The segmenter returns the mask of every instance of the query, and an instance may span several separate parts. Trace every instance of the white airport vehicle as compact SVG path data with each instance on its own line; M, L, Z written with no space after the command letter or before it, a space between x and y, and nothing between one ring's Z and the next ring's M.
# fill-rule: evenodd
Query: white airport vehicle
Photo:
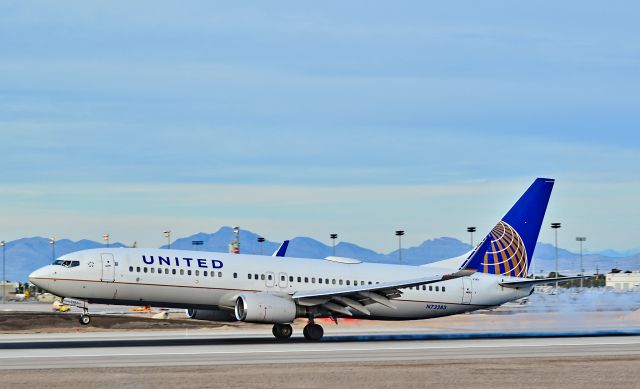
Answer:
M106 248L81 251L61 256L52 264L34 271L29 277L30 282L58 296L73 298L88 303L161 306L187 309L190 317L208 320L233 320L273 324L273 335L280 340L292 335L291 323L297 318L308 318L303 334L307 340L319 340L325 331L313 320L322 317L339 318L346 317L381 320L416 320L457 314L493 307L529 296L537 284L574 279L579 277L537 280L526 278L535 246L553 186L555 180L538 178L505 216L473 251L463 256L421 266L364 263L357 259L333 257L320 260L285 257L286 243L272 256L268 256L162 249L126 248ZM85 304L80 323L89 324L91 319Z

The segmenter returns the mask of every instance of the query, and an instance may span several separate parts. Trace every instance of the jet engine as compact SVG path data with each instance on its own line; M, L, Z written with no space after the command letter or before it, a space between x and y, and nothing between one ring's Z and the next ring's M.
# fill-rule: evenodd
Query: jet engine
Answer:
M202 320L224 322L233 322L238 320L235 317L232 312L219 310L188 309L187 308L186 314L189 318L198 320Z
M235 316L237 320L249 322L262 323L272 323L276 324L291 323L297 317L305 315L304 307L298 307L292 299L287 296L281 296L268 293L250 293L241 295L237 298L235 306Z

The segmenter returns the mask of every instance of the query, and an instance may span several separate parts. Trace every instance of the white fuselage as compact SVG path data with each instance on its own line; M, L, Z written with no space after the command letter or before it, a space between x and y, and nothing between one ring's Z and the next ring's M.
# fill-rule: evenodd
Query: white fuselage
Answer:
M146 305L187 308L232 310L238 296L243 293L264 292L287 295L300 291L312 291L411 279L437 274L451 273L451 269L440 269L432 267L362 263L342 263L326 260L175 250L111 248L87 250L62 256L58 261L71 261L66 265L49 265L37 270L30 275L31 282L59 296L81 299L89 302L128 305ZM473 275L401 290L402 296L392 299L396 309L379 304L369 305L370 316L353 311L353 316L371 319L399 320L422 319L456 314L500 305L529 295L532 288L504 288L498 283L511 278L480 273Z

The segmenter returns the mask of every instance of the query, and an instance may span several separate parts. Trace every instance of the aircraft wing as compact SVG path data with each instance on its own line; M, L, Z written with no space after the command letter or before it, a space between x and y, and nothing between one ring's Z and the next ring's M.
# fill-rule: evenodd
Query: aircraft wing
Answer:
M511 288L515 288L528 287L540 284L544 284L569 281L580 279L587 279L593 276L572 276L570 277L547 278L545 279L535 279L516 281L512 281L500 282L500 286Z
M299 304L305 306L321 306L333 312L339 313L348 316L352 316L352 312L346 308L351 308L366 315L370 315L370 311L365 307L368 305L378 303L391 308L396 308L391 299L400 297L403 293L398 289L434 283L451 279L468 276L476 272L473 270L462 270L454 273L424 277L419 278L364 285L337 288L298 292L294 292L291 297Z

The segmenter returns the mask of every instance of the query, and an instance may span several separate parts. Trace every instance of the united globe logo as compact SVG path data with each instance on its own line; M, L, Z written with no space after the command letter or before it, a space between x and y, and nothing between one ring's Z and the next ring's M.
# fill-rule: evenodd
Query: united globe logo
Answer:
M500 221L492 230L488 236L490 243L488 248L484 255L482 263L484 273L488 273L504 275L516 277L526 277L528 269L527 252L523 241L517 231L504 221Z

